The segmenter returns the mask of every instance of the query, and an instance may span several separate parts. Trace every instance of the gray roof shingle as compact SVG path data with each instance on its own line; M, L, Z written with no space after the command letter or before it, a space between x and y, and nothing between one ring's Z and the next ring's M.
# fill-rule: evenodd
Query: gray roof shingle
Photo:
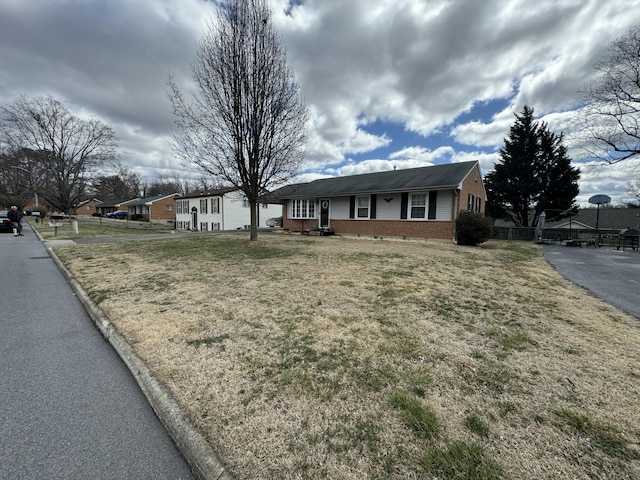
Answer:
M400 192L457 188L463 180L476 165L477 161L463 162L400 170L396 170L356 175L320 179L307 183L296 184L283 187L272 192L269 196L276 199L297 198L323 196L339 196L372 193Z
M165 194L148 197L142 198L135 201L136 202L127 203L128 206L139 206L148 204L169 197L175 196L179 196L179 194L175 193L173 194Z

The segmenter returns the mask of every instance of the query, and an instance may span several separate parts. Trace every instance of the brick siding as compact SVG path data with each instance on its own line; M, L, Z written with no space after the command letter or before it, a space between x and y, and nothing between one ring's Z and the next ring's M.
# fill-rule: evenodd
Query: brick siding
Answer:
M331 227L336 234L353 235L397 237L445 239L449 240L453 238L453 223L449 221L418 221L396 220L330 220ZM317 229L318 219L308 219L304 220L283 218L283 228L295 232Z
M391 237L424 238L451 240L454 236L454 217L449 220L364 220L342 220L330 219L330 226L336 234ZM474 195L474 212L476 207L475 202L476 197L481 199L480 214L484 215L485 211L486 194L479 168L477 166L463 180L460 191L452 194L451 212L463 212L467 211L468 194ZM319 223L319 219L289 219L286 215L287 209L285 205L283 220L283 228L291 231L298 232L316 229Z

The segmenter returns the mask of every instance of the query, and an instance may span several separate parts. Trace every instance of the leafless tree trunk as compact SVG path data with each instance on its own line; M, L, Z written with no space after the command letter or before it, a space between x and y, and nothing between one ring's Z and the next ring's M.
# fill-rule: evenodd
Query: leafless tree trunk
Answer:
M286 182L298 171L306 138L307 111L299 93L299 88L292 70L287 64L285 48L272 23L272 16L265 0L232 0L218 10L218 17L213 19L199 46L192 71L197 89L192 102L187 103L173 79L169 79L169 98L173 107L175 119L174 145L177 153L186 163L214 176L216 180L239 189L244 193L251 207L251 240L257 239L257 212L260 196L269 190Z
M51 97L40 97L32 98L21 96L0 110L2 116L0 123L0 139L9 151L31 151L35 154L29 160L29 166L37 180L33 185L38 195L54 207L68 213L86 192L92 169L107 162L113 162L116 156L116 139L112 129L96 119L83 119L75 116L61 103Z
M583 91L582 95L585 105L578 117L584 135L583 144L587 157L603 159L609 163L616 163L640 155L640 24L629 30L627 34L612 43L607 57L595 67L599 76L597 80Z
M640 203L640 181L636 180L634 181L630 181L628 185L627 192L629 194L635 197L637 201L639 201Z

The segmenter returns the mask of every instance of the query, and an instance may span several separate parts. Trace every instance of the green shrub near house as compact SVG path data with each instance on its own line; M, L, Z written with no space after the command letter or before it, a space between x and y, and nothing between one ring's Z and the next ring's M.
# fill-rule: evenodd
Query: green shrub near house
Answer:
M479 214L471 212L462 212L456 220L456 231L457 241L459 245L477 245L485 242L491 238L493 227L491 220Z

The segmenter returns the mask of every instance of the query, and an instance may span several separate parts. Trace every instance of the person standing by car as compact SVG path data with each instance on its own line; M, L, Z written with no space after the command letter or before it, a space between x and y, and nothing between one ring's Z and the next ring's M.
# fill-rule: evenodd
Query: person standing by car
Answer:
M16 206L12 206L8 213L8 217L12 225L13 229L14 236L23 236L22 231L22 227L21 223L22 217L22 212L19 211Z

